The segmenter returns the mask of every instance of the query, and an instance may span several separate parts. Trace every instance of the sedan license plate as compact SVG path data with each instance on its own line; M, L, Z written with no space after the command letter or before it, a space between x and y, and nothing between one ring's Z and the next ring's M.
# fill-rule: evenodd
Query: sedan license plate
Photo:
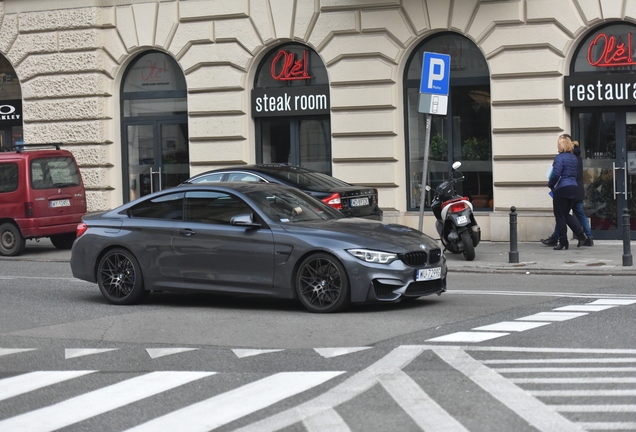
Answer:
M50 201L50 207L54 207L52 208L59 207L63 207L70 206L70 200L68 199L61 199L63 200L58 200Z
M355 198L350 200L350 206L353 207L368 206L369 204L369 199L368 197L364 197L362 198Z
M436 280L441 278L441 266L436 268L424 269L418 269L416 275L416 281Z

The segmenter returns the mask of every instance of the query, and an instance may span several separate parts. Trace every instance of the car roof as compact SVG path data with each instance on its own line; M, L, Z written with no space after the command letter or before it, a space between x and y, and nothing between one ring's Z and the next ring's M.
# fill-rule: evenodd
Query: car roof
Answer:
M240 165L211 170L199 174L193 177L197 177L218 172L235 171L252 171L265 174L271 174L278 171L285 172L314 173L318 172L307 168L305 168L300 166L284 164L247 164L245 165Z

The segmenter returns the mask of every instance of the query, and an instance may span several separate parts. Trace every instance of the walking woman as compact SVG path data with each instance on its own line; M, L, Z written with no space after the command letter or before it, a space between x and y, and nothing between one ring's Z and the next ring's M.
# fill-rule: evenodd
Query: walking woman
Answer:
M552 173L547 186L552 190L553 200L553 210L559 235L558 243L554 250L568 249L569 245L567 237L567 224L579 241L579 246L587 241L587 237L576 218L570 214L570 213L577 197L577 181L578 161L573 152L574 147L571 138L567 133L559 136L557 145L558 153L554 160Z

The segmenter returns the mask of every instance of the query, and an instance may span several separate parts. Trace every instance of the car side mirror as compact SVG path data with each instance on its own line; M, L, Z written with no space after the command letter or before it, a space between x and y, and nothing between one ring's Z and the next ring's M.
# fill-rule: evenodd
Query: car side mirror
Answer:
M230 224L235 226L254 227L254 228L261 227L261 224L254 222L252 213L248 213L246 214L240 214L235 216L230 219Z

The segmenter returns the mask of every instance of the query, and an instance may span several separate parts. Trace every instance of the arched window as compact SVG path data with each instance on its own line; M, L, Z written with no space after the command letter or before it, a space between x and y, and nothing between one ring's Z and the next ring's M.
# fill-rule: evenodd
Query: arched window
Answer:
M326 69L319 56L311 49L301 44L289 43L278 47L269 52L259 66L252 92L252 115L256 123L256 154L258 163L285 163L298 165L331 175L331 144L329 87Z
M140 55L127 69L122 85L121 101L124 201L130 201L153 192L178 185L189 177L189 158L187 108L187 89L184 75L176 61L164 53L152 51Z
M12 147L16 145L23 144L22 125L23 124L21 87L16 75L14 68L11 64L4 56L0 55L0 147Z
M426 126L424 114L418 112L418 102L424 52L448 54L451 58L450 85L447 116L432 115L427 184L434 188L446 178L454 160L463 162L460 170L466 177L457 192L471 198L476 209L491 209L493 191L491 137L490 81L486 60L476 45L465 37L454 33L442 33L429 38L418 47L408 60L404 81L406 124L408 200L408 210L419 209L422 177L424 146ZM430 207L431 197L429 193L424 204Z

